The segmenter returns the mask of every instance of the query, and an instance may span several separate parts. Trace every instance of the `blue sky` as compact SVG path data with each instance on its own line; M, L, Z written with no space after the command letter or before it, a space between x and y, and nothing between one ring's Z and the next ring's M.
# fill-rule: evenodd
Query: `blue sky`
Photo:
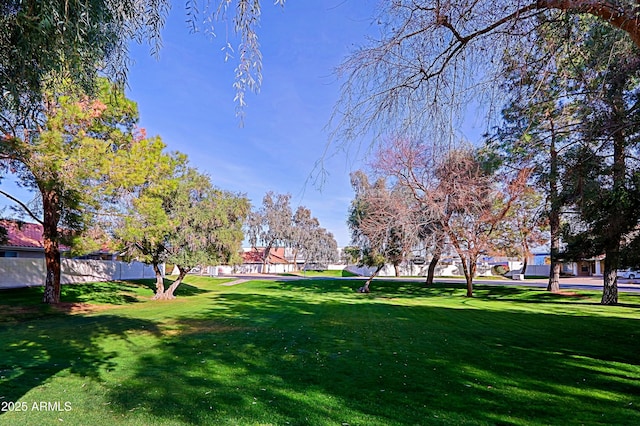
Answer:
M160 135L170 149L186 153L194 166L210 175L214 184L223 189L245 193L258 207L266 191L292 194L292 208L302 205L308 207L324 227L334 233L339 245L349 244L349 233L345 223L348 206L353 196L348 173L360 167L362 161L356 148L347 154L334 155L324 163L329 174L322 187L312 184L314 167L326 149L329 138L326 126L340 91L340 84L333 71L354 47L363 42L370 29L373 1L325 0L290 0L283 9L264 1L262 21L259 33L263 56L263 83L259 95L248 95L244 127L240 127L235 112L233 81L235 61L225 62L221 49L225 44L225 24L217 24L217 38L212 40L201 33L191 34L186 23L186 14L181 2L174 4L163 32L163 46L158 59L151 57L148 46L132 45L132 57L136 63L130 68L128 96L138 103L141 123L149 135ZM329 154L335 154L336 150L329 146Z

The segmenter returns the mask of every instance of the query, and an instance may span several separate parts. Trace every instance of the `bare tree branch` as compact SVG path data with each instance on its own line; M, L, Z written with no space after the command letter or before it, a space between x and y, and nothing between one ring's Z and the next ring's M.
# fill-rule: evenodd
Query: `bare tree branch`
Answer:
M26 213L37 222L42 225L43 221L35 215L29 207L23 202L10 194L3 190L0 190L0 194L4 196L20 206L25 212Z

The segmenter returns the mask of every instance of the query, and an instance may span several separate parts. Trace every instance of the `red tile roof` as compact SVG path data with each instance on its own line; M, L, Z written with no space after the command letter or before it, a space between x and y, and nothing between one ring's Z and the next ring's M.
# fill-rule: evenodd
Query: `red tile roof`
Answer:
M7 231L8 243L5 245L16 247L43 248L43 227L39 224L28 223L9 220L0 220L0 226L5 228Z
M6 246L28 248L44 248L43 241L43 225L37 224L5 219L0 219L0 226L7 230L8 241ZM69 248L60 244L60 249L67 249Z
M258 263L263 263L264 254L265 248L254 248L249 251L246 251L241 254L243 261L243 263L247 264ZM268 263L273 264L288 264L289 262L285 259L284 254L284 248L270 249Z

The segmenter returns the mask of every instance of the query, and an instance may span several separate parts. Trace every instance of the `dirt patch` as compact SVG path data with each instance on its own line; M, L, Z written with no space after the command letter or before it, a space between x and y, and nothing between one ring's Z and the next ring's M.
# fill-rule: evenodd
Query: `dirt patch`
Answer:
M223 286L232 286L244 283L250 281L247 279L239 279L237 280L221 284Z
M576 297L582 299L589 299L589 296L587 296L571 291L563 290L561 290L557 292L552 293L561 296L572 297Z
M51 306L54 308L54 309L64 313L73 314L85 314L104 311L115 308L114 306L108 305L98 305L86 303L74 303L62 302Z

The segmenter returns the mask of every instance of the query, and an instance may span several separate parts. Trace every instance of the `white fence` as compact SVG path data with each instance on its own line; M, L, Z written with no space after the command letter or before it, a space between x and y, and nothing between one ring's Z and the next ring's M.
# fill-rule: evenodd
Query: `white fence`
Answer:
M529 276L536 276L549 277L550 273L550 265L527 265L526 274L524 275Z
M401 264L399 267L400 276L426 276L428 271L428 264L423 265ZM452 265L438 264L434 272L435 276L459 276L463 275L462 267L458 265ZM346 267L347 270L358 275L365 276L370 276L375 271L376 267L371 267L350 265ZM378 276L383 277L391 277L395 276L395 268L390 264L386 264L383 269L379 272Z
M427 276L428 264L420 265L407 264L403 263L399 267L400 276ZM434 276L463 276L464 273L461 265L457 264L450 265L444 264L438 264L434 272ZM541 276L548 277L550 270L549 265L528 265L526 271L526 276ZM350 265L345 268L355 274L368 277L375 271L376 267L361 267ZM395 268L391 265L387 263L378 275L381 277L390 277L395 276ZM478 264L477 276L492 276L491 267L487 265ZM513 268L516 266L518 268L512 269L514 273L518 273L522 265L509 264Z
M62 284L104 281L149 278L156 277L152 266L137 262L128 263L116 261L62 259L62 273L61 280ZM45 259L13 258L0 258L0 288L7 288L39 286L44 284L46 274Z

